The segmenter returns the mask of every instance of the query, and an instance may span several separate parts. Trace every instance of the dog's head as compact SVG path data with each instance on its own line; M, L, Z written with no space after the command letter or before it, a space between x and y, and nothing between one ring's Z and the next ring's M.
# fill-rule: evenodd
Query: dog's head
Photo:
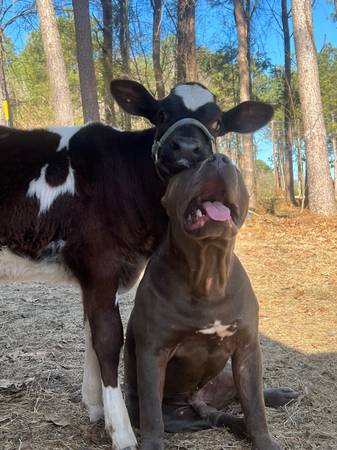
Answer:
M198 240L207 239L217 239L228 240L234 238L245 219L248 210L249 196L240 172L227 156L218 154L200 163L194 168L181 172L170 180L162 202L168 214L173 234L178 240L190 238Z
M260 102L248 101L242 103L229 111L222 111L216 102L215 96L205 87L198 83L191 83L179 84L163 99L157 100L141 85L135 81L125 80L113 80L111 84L111 92L118 104L127 112L136 115L145 117L155 125L155 136L152 151L157 169L162 178L166 179L186 168L190 168L214 154L216 138L229 132L252 133L266 124L272 118L273 108L269 105Z

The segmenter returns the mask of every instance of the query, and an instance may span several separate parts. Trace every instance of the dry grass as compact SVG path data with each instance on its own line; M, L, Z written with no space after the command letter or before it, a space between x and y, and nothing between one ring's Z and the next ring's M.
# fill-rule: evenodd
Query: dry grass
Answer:
M323 219L309 214L296 218L255 217L247 223L240 236L237 251L251 277L260 302L260 325L265 363L265 382L270 386L286 385L298 389L301 395L298 402L276 411L268 409L267 413L270 429L284 449L337 449L337 316L337 219ZM10 285L1 287L0 348L0 450L101 450L111 448L102 423L91 426L79 401L79 394L84 346L81 328L82 316L78 290L66 286L53 287L37 284L33 285ZM250 447L247 442L238 440L225 431L211 430L203 432L167 436L167 449L219 450L228 448L245 449ZM132 293L123 299L123 315L126 322L132 304Z

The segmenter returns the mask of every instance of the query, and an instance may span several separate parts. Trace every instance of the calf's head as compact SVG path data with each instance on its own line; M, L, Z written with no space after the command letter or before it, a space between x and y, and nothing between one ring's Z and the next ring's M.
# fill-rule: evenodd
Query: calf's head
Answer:
M267 123L272 118L273 110L271 106L263 103L250 101L244 102L224 113L216 103L214 95L206 88L198 83L192 83L178 84L163 100L157 100L140 84L134 81L126 80L114 80L111 84L111 92L118 104L128 113L144 117L151 121L156 126L153 154L158 171L162 177L169 177L184 169L189 168L211 156L215 151L215 141L217 137L229 132L250 133L256 131Z

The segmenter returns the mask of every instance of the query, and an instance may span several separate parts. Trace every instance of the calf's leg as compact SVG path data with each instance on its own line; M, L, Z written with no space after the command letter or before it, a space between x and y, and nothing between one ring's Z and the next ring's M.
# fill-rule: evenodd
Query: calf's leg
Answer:
M102 417L104 417L102 393L101 373L97 356L92 343L92 336L89 322L86 318L84 326L85 338L85 353L84 370L82 388L82 400L88 410L89 416L91 422L96 422Z
M118 370L120 351L123 344L123 329L118 306L115 301L116 287L110 282L106 280L99 280L101 282L83 290L83 296L85 312L90 325L92 340L92 345L97 357L100 370L101 384L104 413L106 430L110 434L115 450L135 450L137 442L131 426L127 411L120 387L118 383ZM97 373L96 369L92 371ZM95 385L97 390L97 382Z

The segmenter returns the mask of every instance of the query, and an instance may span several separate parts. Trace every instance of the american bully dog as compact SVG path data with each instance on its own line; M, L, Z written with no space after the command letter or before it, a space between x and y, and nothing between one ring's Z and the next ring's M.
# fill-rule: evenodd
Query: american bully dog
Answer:
M141 450L163 450L163 430L171 432L199 430L219 426L229 427L232 431L250 437L254 450L275 450L280 448L269 434L266 421L258 327L258 304L248 277L234 250L236 236L245 219L248 208L248 194L240 173L226 156L218 154L201 163L196 167L182 172L171 179L162 202L170 219L169 229L166 238L150 260L136 295L135 305L129 321L125 350L126 380L126 401L133 425L141 428ZM265 392L266 403L278 407L297 395L291 389L273 389ZM225 414L222 409L237 394L241 403L245 419ZM228 368L229 357L233 366Z

